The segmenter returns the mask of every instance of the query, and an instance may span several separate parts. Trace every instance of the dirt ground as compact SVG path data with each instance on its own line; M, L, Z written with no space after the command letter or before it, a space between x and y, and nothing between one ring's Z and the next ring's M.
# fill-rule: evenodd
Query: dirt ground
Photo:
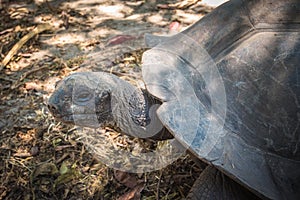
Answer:
M180 199L184 198L202 169L194 163L188 155L182 157L164 169L141 174L134 174L118 171L107 167L96 154L89 151L83 141L79 139L74 127L65 125L55 121L48 111L46 105L47 99L53 91L56 82L71 73L78 71L104 71L116 74L121 77L128 80L138 80L141 76L141 56L146 48L143 39L145 33L150 33L163 35L176 33L198 20L213 9L196 0L164 0L160 1L152 0L133 1L83 0L54 1L40 0L28 0L8 1L0 1L1 14L0 19L0 49L2 65L0 69L0 199L121 199ZM102 131L110 136L118 133L108 128Z

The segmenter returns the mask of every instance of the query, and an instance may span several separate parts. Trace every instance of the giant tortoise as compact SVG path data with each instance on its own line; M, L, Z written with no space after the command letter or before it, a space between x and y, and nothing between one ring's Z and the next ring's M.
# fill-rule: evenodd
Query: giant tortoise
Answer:
M147 36L146 39L152 48L143 54L142 74L146 89L139 89L111 74L100 72L81 72L72 74L59 83L48 104L50 112L59 120L81 126L94 127L111 125L118 128L124 133L136 137L167 138L165 129L171 133L179 143L199 159L209 164L195 184L188 198L193 199L243 199L252 194L260 198L273 199L300 199L300 4L299 0L232 0L220 6L186 30L169 37Z

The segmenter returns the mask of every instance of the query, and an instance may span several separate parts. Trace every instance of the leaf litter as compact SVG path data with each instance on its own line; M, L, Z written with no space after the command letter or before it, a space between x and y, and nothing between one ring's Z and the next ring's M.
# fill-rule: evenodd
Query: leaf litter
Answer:
M124 10L116 10L121 13L115 17L102 13L101 17L93 8L98 6L100 1L69 1L65 3L61 1L29 1L7 1L1 2L0 49L1 64L0 85L0 199L118 199L122 200L135 199L181 199L185 196L202 169L193 162L189 155L185 155L164 169L140 174L134 174L110 169L97 158L79 138L74 127L65 125L54 120L47 110L45 102L54 89L55 82L76 71L104 71L112 73L126 80L136 84L141 76L141 57L146 48L142 42L144 33L167 34L174 29L178 32L180 27L185 27L194 21L188 23L181 21L181 16L174 15L178 9L186 14L195 16L195 21L211 10L211 8L201 6L198 1L160 1L158 5L150 1L134 1L130 2L112 1L102 1L101 6L121 6ZM100 131L118 148L129 149L138 153L155 145L154 141L145 142L123 136L117 131L108 128ZM156 25L154 21L149 22L147 16L161 14L167 26ZM37 26L50 23L53 28L47 28L35 31Z

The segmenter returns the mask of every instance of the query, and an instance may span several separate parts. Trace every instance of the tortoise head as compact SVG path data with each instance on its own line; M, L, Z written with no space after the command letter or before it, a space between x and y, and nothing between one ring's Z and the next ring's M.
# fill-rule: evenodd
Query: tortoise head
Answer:
M101 73L101 76L99 76L99 73L85 72L81 72L79 73L75 73L58 82L55 90L48 102L48 109L56 119L65 123L81 126L95 128L102 127L108 124L112 121L111 102L111 91L109 83L110 81L106 75ZM102 77L101 79L98 78Z

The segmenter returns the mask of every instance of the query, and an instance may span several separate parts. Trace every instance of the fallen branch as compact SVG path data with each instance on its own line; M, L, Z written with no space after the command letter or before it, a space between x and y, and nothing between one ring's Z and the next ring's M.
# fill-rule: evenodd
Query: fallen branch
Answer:
M49 68L49 66L47 65L43 65L45 66L42 66L38 68L33 69L24 73L20 78L20 79L15 82L11 87L11 89L13 89L17 88L23 84L25 84L21 82L26 78L26 77L35 72L43 69Z
M20 41L16 43L13 47L5 57L2 61L0 67L0 71L9 63L11 59L25 43L30 39L36 35L46 30L51 30L53 27L49 24L40 24L34 29L26 35L23 37L22 37Z

